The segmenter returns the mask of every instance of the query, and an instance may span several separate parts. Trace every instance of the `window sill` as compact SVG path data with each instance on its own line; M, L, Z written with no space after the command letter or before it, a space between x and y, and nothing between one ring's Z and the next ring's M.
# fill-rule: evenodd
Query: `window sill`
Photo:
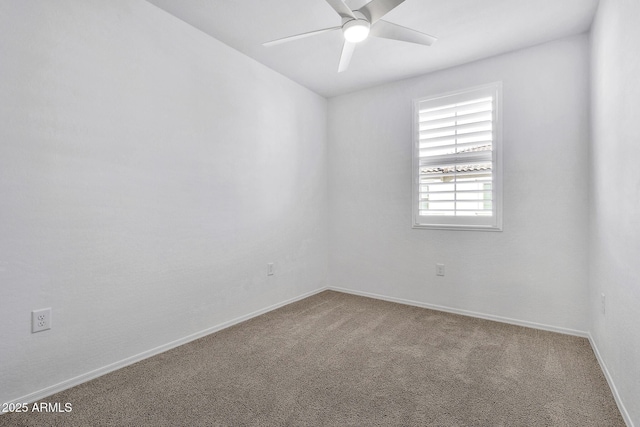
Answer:
M432 224L413 224L411 228L415 229L438 230L467 231L482 231L501 232L503 231L502 226L490 226L474 225Z

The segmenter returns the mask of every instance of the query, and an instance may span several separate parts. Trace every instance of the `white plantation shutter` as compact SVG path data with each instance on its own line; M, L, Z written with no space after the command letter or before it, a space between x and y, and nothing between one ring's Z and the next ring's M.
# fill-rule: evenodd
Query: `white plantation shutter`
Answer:
M414 195L413 199L414 227L500 230L501 226L500 119L501 85L497 83L451 94L416 100L414 116Z

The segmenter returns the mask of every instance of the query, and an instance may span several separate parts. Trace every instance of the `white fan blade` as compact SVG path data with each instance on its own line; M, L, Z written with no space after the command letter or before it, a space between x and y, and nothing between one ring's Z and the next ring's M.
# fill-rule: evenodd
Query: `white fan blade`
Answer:
M405 1L406 0L372 0L357 11L364 14L372 25L393 9Z
M291 36L286 37L278 39L263 43L263 46L267 47L287 42L304 38L331 31L340 29L343 27L337 26L309 32Z
M354 15L352 10L345 4L343 0L325 0L342 18L349 18L356 19L355 15Z
M371 29L370 34L377 37L390 39L414 43L430 46L437 41L436 37L424 33L382 20L379 20Z
M343 72L348 68L351 58L355 49L356 43L352 43L345 40L342 51L339 65L338 72Z

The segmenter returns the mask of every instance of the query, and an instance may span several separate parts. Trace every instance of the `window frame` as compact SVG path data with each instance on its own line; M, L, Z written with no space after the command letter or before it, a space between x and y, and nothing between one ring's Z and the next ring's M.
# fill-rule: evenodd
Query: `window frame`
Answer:
M436 95L413 99L412 172L412 228L419 229L460 230L489 231L503 231L503 216L502 212L503 204L502 143L502 82L495 82ZM484 96L493 96L492 134L492 215L484 217L468 216L429 216L419 215L419 193L420 157L419 148L420 136L419 113L421 104L430 103L443 106L453 103L460 103L468 100L472 100Z

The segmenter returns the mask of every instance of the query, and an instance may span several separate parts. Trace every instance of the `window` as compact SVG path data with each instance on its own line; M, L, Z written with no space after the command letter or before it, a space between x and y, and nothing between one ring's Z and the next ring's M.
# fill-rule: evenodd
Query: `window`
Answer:
M495 83L458 92L415 100L414 107L413 194L413 228L423 228L481 230L500 231L502 227L501 196L501 83Z

